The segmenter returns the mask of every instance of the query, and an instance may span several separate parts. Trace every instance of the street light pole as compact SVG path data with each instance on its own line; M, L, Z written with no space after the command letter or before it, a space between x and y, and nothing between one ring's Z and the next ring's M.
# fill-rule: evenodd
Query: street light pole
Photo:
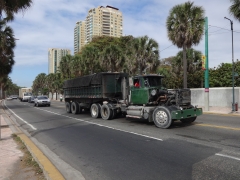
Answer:
M233 21L226 17L223 17L228 20L229 20L231 24L232 38L232 90L233 96L232 109L233 113L235 110L235 100L234 85L234 56L233 41Z

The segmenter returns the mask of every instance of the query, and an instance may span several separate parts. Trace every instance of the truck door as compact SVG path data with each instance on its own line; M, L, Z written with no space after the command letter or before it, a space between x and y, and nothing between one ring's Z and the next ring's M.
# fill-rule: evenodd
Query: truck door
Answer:
M148 92L144 87L144 85L142 81L142 78L135 77L134 79L133 77L133 85L131 87L131 103L136 104L147 104L148 100L149 96L148 98Z

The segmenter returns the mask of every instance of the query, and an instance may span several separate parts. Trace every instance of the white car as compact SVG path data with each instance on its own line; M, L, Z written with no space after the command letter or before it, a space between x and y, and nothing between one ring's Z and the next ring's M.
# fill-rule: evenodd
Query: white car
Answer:
M50 106L51 102L49 98L46 96L37 96L34 100L34 106L40 107L38 106Z

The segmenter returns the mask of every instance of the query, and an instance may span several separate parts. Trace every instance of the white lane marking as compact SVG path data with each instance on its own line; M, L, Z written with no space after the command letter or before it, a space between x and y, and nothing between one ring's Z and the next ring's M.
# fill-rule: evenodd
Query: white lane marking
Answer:
M8 107L5 103L5 102L4 100L4 104L8 109L9 110L17 117L23 122L29 126L34 130L37 130L37 128L36 128L32 125L24 120L16 114L10 109Z
M239 158L232 156L222 154L216 153L215 155L228 158L240 161L240 158Z
M109 126L103 125L97 123L86 121L82 119L72 117L64 115L59 114L54 112L39 108L35 107L33 107L38 109L40 110L48 112L54 114L61 116L62 116L72 119L82 122L83 122L96 125L102 127L104 127L115 130L128 133L140 136L145 137L152 139L153 139L160 141L164 141L161 139L150 136L144 135L145 134L134 133L136 132L127 131L120 129L114 128Z

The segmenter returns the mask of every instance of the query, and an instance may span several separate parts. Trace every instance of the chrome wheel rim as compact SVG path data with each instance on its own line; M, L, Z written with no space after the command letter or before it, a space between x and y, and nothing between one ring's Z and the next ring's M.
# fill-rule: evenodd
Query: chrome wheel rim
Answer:
M155 116L155 119L157 122L158 123L162 125L163 125L167 124L168 120L168 116L166 112L164 111L158 111Z
M92 115L95 116L97 115L97 108L98 107L94 106L92 108Z

